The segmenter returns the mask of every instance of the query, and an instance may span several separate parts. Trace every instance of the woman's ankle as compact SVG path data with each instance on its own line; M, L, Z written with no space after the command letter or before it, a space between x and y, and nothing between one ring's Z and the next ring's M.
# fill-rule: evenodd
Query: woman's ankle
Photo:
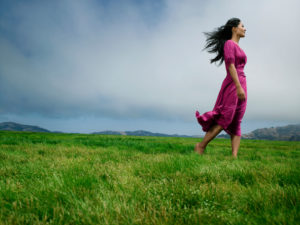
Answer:
M196 152L202 155L204 153L205 149L206 148L202 146L201 143L202 142L198 142L197 144L196 142L195 148L195 152Z
M233 151L232 152L232 157L237 158L237 152Z

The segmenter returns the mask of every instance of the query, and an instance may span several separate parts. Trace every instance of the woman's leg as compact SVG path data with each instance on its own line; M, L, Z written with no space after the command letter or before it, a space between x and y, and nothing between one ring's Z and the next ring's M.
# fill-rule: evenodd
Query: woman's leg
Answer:
M231 135L231 139L232 151L232 156L236 157L235 158L237 157L238 149L239 149L241 136L233 135Z
M220 125L216 124L217 125L212 126L208 132L207 131L204 137L201 142L197 143L195 146L195 152L200 153L198 154L203 154L208 143L220 133L223 129Z

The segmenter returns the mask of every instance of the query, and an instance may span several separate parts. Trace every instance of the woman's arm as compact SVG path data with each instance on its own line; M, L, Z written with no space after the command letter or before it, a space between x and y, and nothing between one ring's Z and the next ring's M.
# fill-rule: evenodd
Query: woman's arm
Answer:
M228 65L228 69L236 87L237 95L238 98L242 100L246 99L245 98L245 93L239 81L237 72L234 63L235 65L235 59L236 51L235 51L237 47L236 44L234 44L232 40L227 40L224 45L224 58L226 66Z
M237 95L239 99L244 100L246 98L245 93L239 81L238 76L234 63L231 63L228 67L228 69L235 85L236 86L237 94Z

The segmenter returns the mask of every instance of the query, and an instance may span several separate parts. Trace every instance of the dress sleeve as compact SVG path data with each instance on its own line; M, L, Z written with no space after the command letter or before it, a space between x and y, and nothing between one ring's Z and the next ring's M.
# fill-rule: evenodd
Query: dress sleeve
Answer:
M224 45L224 56L225 64L229 65L229 64L233 63L234 65L235 61L235 48L234 43L230 42L232 41L227 40Z

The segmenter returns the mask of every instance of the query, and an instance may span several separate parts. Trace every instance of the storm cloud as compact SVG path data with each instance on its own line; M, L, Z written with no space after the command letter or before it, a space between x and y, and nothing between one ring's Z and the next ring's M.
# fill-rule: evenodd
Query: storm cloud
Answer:
M204 32L210 31L224 24L233 16L241 19L246 29L246 37L240 40L239 45L247 55L247 63L244 70L247 77L248 93L248 105L244 120L259 121L275 120L295 123L300 121L299 115L300 107L300 93L298 88L300 65L297 61L300 57L300 47L298 39L300 32L296 23L300 20L300 1L266 1L181 1L177 0L161 1L75 1L67 0L63 1L5 1L0 3L0 115L23 115L37 114L46 118L76 118L82 116L88 116L121 120L136 119L195 122L194 113L196 109L202 112L211 111L226 73L224 63L219 67L208 62L214 56L202 50L205 44Z

